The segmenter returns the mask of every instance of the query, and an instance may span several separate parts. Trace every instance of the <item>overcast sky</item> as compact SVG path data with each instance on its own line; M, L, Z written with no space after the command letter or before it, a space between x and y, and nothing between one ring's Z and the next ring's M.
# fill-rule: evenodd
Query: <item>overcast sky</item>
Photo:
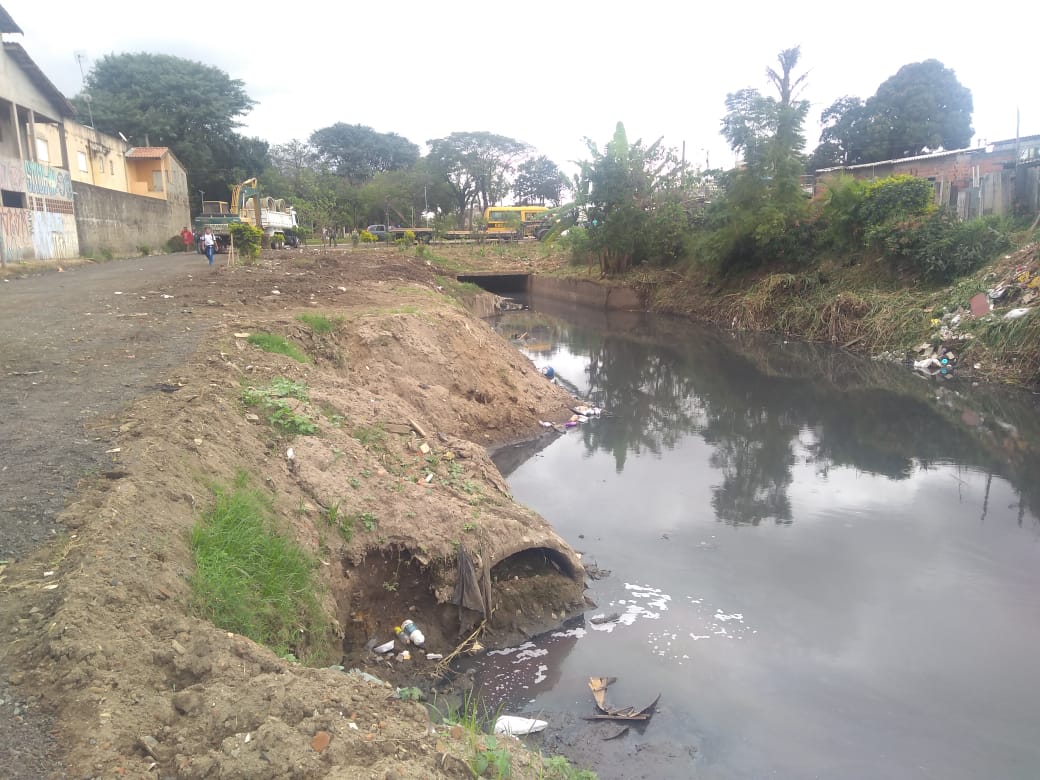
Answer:
M748 86L768 92L765 72L782 49L801 45L801 72L809 72L803 97L812 103L806 129L811 151L818 139L820 111L845 94L867 98L904 64L935 58L951 69L974 96L976 143L1015 137L1017 108L1021 110L1021 135L1040 134L1040 105L1026 80L1035 81L1035 52L1007 15L959 11L956 7L884 0L859 4L826 2L704 3L658 0L625 3L458 1L374 3L312 1L233 3L191 0L165 4L91 0L61 8L34 0L0 0L26 34L14 37L64 94L76 95L81 83L75 52L86 55L86 67L109 52L165 52L213 65L241 80L258 106L246 117L243 131L275 144L308 137L312 131L340 121L399 134L420 145L455 131L490 131L526 142L570 172L568 161L587 158L585 136L602 147L622 120L631 139L656 140L685 151L691 162L729 168L735 160L718 132L726 94Z

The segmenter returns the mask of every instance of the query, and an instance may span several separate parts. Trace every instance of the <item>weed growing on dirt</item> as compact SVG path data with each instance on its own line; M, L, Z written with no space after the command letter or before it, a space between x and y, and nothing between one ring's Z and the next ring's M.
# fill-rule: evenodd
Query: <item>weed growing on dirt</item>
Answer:
M309 326L315 334L323 335L331 333L339 328L343 321L343 316L328 316L320 314L304 313L297 315L296 319Z
M241 472L231 487L214 487L215 502L193 527L190 542L197 569L191 579L193 612L223 629L239 633L267 646L283 657L288 654L304 658L324 658L332 651L329 624L319 599L320 583L315 573L316 565L310 555L276 527L271 502L261 492L248 486L248 477Z
M280 335L262 332L252 334L247 338L247 342L267 352L285 355L301 363L308 363L312 362L309 356L300 350L296 345Z
M283 377L275 377L266 386L243 388L241 399L246 406L256 407L263 411L269 423L285 434L312 435L318 433L318 427L311 418L294 408L288 399L295 399L299 401L307 401L309 396L306 385Z
M386 440L386 433L382 426L361 426L356 428L352 431L351 436L367 449L384 449Z
M543 757L541 769L539 775L539 780L597 780L597 775L592 771L579 769L571 765L567 759L562 756L555 756L551 757Z

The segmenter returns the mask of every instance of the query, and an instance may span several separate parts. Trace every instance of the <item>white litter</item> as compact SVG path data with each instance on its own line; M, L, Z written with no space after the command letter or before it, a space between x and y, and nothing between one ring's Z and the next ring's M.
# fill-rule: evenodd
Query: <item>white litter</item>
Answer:
M544 730L547 725L546 721L515 716L504 715L497 718L494 727L494 733L514 736L535 733Z

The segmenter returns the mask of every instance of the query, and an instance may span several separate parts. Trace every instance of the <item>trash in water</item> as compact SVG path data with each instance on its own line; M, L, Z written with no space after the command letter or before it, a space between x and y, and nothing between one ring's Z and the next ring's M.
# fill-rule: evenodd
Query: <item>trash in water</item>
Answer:
M608 615L598 615L591 618L590 621L593 624L598 625L615 622L620 619L620 613L615 612Z
M627 734L630 728L629 726L624 726L618 731L612 735L600 738L604 741L608 741L617 739Z
M501 734L513 736L535 733L545 729L547 725L546 721L515 716L503 715L496 720L493 730L495 734Z
M608 706L605 702L605 692L607 687L618 679L615 677L590 677L588 683L593 695L596 706L600 714L584 717L588 720L649 721L662 694L660 694L647 706L639 710L629 707L619 709Z
M546 366L538 370L542 375L551 380L555 377L555 373L554 369L550 366Z

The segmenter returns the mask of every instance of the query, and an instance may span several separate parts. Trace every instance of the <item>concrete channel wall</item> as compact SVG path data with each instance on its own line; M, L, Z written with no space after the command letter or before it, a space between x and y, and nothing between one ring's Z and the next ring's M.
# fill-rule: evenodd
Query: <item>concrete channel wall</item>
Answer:
M564 279L530 276L528 286L528 290L532 296L538 298L542 297L560 301L564 301L588 307L621 310L641 310L643 306L636 291L627 288L606 286L593 281L574 279Z

